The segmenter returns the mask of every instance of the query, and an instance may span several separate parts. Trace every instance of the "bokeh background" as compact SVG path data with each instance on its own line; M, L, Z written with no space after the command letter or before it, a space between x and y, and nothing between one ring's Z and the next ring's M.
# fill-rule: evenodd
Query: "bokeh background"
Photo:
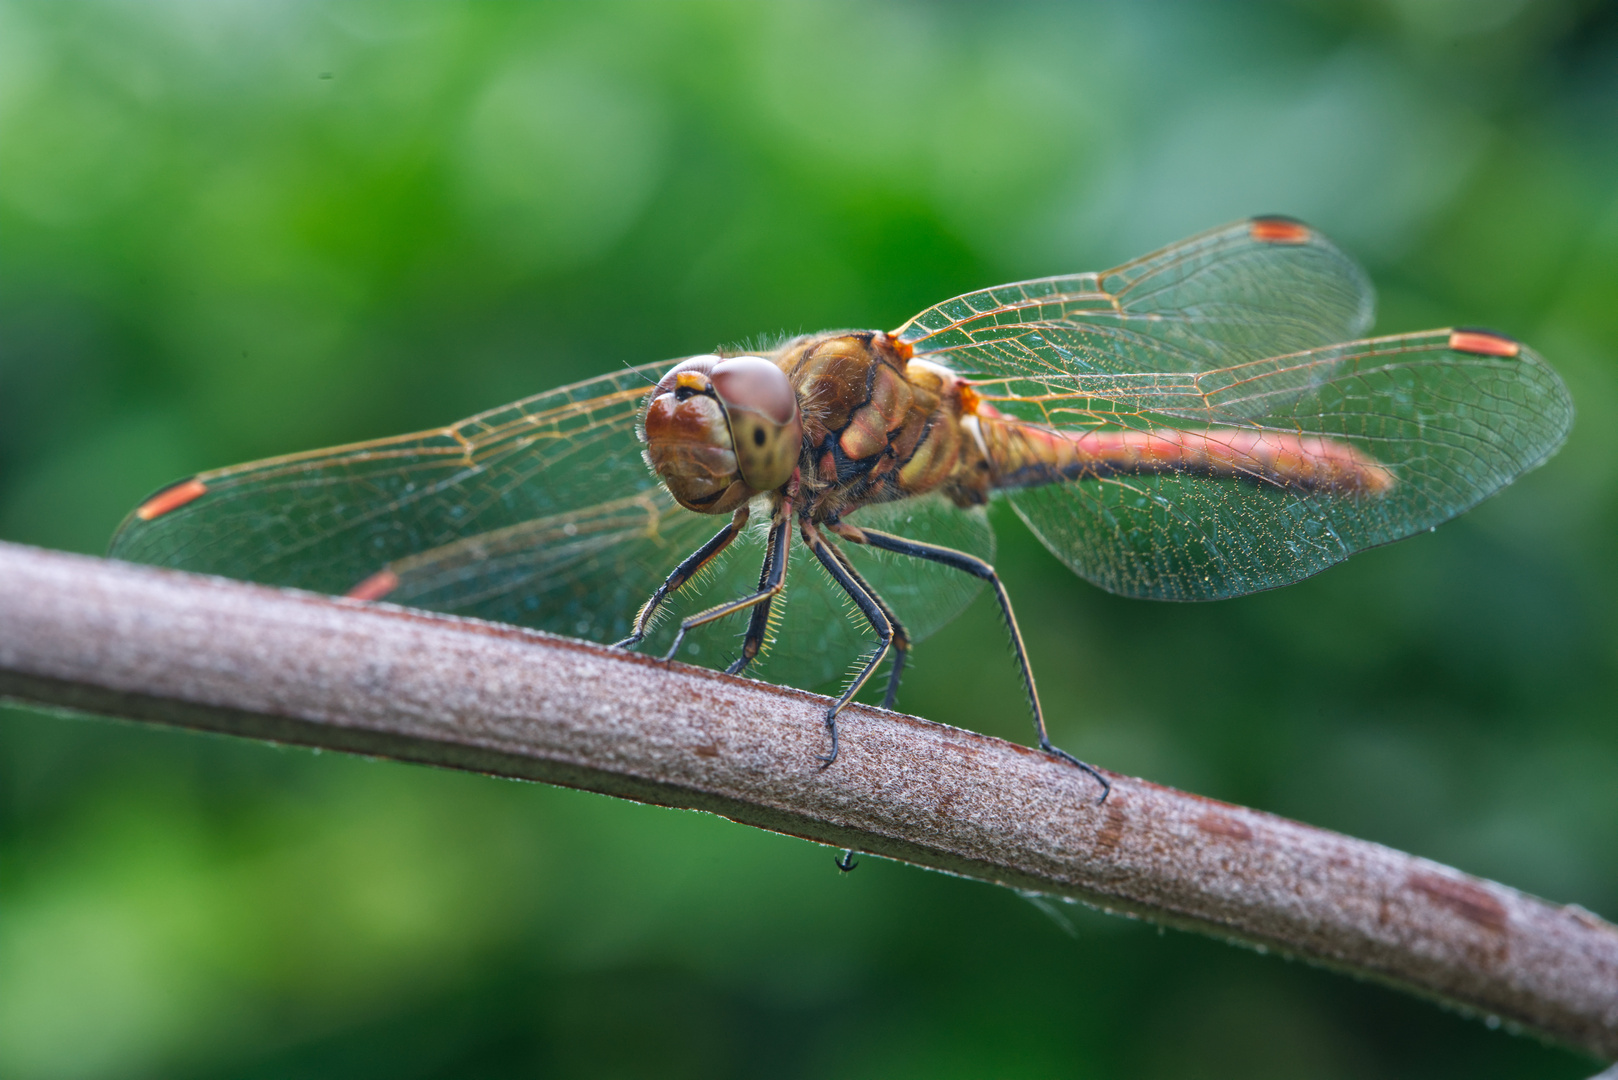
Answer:
M983 284L1109 265L1254 211L1301 215L1363 259L1381 290L1380 332L1483 323L1532 342L1566 376L1580 417L1562 455L1462 520L1271 594L1197 607L1122 601L1079 582L1000 510L1001 556L1059 743L1100 764L1384 842L1615 918L1618 892L1618 8L1572 0L1381 0L1359 4L273 4L0 2L0 539L99 553L126 509L170 478L238 460L433 425L576 378L781 331L894 326L924 305ZM0 1076L29 1078L591 1076L1581 1077L1589 1061L1383 988L1186 935L1064 906L1054 917L1012 892L871 859L845 878L824 849L713 819L531 785L11 708L0 710ZM931 718L1026 742L1027 715L984 597L922 649L900 704Z

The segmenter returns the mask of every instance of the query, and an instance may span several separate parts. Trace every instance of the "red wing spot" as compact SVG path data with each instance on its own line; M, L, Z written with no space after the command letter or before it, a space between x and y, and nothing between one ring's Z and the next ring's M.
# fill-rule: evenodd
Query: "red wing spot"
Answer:
M1250 237L1257 242L1285 244L1300 244L1308 242L1312 236L1310 228L1302 223L1288 218L1271 217L1253 219L1250 226Z
M1504 357L1517 357L1520 353L1520 344L1501 335L1482 331L1456 330L1451 332L1449 340L1449 348L1453 351L1489 356Z
M378 600L386 596L396 589L400 583L397 574L391 570L385 569L368 577L348 591L345 595L350 598L368 601Z
M187 504L207 493L208 489L205 484L193 478L170 486L152 497L138 507L135 516L144 521L150 521Z

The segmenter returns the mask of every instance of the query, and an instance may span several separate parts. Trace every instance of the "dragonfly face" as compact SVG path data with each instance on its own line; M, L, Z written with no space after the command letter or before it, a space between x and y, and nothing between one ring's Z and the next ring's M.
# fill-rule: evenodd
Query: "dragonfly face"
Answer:
M1366 549L1424 531L1466 510L1554 454L1572 424L1572 405L1562 380L1527 346L1490 331L1452 328L1368 339L1373 293L1361 268L1310 227L1270 216L1217 228L1110 270L1017 282L945 300L890 332L849 331L799 337L768 357L713 355L653 364L536 395L441 429L215 470L167 487L136 508L112 540L115 557L518 623L605 642L650 637L663 604L682 604L701 575L726 602L684 617L677 635L734 614L747 620L731 672L763 656L776 680L812 687L846 672L848 658L870 649L828 720L889 655L888 705L911 645L960 611L984 583L992 587L1011 630L1043 746L1050 747L1009 602L991 563L994 542L981 503L1003 497L1053 553L1084 578L1123 596L1206 601L1287 585ZM750 513L769 514L767 530L746 529ZM732 518L713 535L713 514Z
M801 453L802 427L796 395L781 368L757 355L726 358L710 355L687 359L664 375L651 394L640 426L648 463L680 505L697 513L727 514L760 493L780 488L789 479Z

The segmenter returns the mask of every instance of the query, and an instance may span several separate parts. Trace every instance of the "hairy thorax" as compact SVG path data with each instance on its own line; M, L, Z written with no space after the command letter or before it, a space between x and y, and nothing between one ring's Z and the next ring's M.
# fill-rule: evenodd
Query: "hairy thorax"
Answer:
M881 332L847 331L810 335L787 342L772 358L788 376L798 396L805 428L800 472L812 518L829 521L862 505L938 491L962 506L984 503L991 486L991 471L975 413L975 397L965 382L941 366L912 358L910 347Z

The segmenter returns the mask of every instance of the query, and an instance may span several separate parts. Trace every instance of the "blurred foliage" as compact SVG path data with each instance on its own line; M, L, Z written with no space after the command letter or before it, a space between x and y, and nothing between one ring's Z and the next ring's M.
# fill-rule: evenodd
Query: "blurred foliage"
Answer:
M1388 843L1618 917L1618 560L1618 9L1574 0L1449 0L1139 5L194 3L0 3L0 538L95 553L129 506L170 478L237 460L432 425L584 375L781 331L892 326L940 297L1015 278L1105 266L1219 222L1265 210L1304 216L1365 261L1382 291L1381 331L1483 323L1533 342L1567 378L1582 416L1561 456L1461 521L1272 594L1198 607L1125 602L1082 584L1001 513L1001 564L1024 621L1057 742L1103 764ZM1075 937L1009 892L872 860L843 878L823 850L710 819L534 786L11 709L0 720L0 1074L9 1077L277 1076L685 1076L1580 1077L1590 1063L1393 992L1198 939L1074 909ZM1027 741L1025 710L984 600L922 648L900 704L925 716Z

